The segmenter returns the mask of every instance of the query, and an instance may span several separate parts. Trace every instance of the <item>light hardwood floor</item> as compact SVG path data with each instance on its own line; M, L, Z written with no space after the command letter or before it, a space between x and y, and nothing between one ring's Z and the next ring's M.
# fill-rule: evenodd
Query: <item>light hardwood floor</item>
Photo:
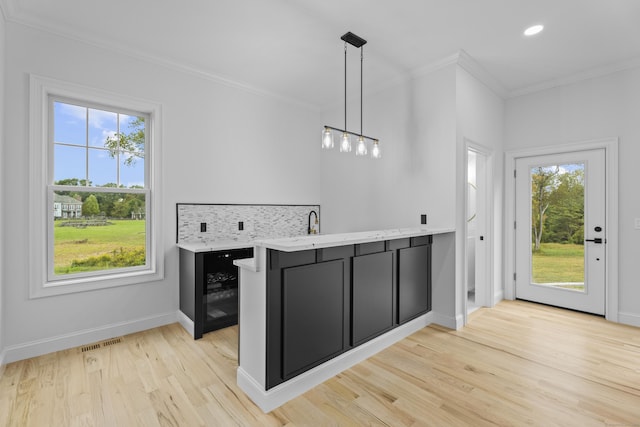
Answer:
M82 352L80 347L7 365L0 383L0 426L194 426L203 425L280 426L370 425L405 426L509 425L572 426L640 426L640 329L607 322L599 317L523 302L504 301L492 309L480 309L472 315L469 325L458 332L435 326L427 327L268 414L263 414L236 386L236 327L207 334L196 342L177 324L126 336L119 342Z

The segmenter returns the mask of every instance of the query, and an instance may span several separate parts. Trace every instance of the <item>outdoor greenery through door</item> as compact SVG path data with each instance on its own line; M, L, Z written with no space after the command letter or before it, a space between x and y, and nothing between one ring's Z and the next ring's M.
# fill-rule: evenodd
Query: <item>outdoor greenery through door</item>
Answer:
M532 278L534 283L551 285L558 287L580 291L584 290L584 164L576 163L548 166L532 167L531 176L532 268Z

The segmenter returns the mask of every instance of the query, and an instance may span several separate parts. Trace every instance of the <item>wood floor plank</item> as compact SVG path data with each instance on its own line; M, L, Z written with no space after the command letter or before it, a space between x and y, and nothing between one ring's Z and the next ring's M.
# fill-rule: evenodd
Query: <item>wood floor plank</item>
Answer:
M494 308L474 311L466 328L454 331L432 324L271 412L265 415L236 385L237 349L237 326L213 332L196 341L176 323L125 337L118 343L86 350L71 349L9 364L0 379L0 426L313 426L348 426L352 425L405 426L587 426L640 425L640 329L608 322L600 317L519 301L503 301Z

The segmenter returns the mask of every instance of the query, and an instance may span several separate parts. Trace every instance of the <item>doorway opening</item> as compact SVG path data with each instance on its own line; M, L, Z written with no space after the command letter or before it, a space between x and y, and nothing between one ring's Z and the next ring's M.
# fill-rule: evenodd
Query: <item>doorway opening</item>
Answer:
M467 172L465 220L465 257L466 261L465 276L465 315L468 315L479 308L485 306L492 306L491 278L492 254L493 243L491 239L492 197L491 184L492 180L491 161L491 151L472 143L467 142L466 154Z

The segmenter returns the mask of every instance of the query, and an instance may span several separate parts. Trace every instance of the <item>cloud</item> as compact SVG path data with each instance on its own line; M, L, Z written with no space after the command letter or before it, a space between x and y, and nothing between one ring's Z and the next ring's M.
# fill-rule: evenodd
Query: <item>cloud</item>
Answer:
M103 110L89 109L89 126L100 130L104 132L107 131L115 131L116 127L117 119L117 114L115 113L104 111Z
M111 131L115 133L117 118L117 113L102 110L83 107L71 104L61 103L57 103L60 109L60 112L70 117L83 122L87 120L87 109L88 113L89 126L102 131ZM121 115L121 121L123 121L130 116Z
M62 113L80 120L86 120L86 108L70 104L61 103L57 103L59 106L61 114Z

